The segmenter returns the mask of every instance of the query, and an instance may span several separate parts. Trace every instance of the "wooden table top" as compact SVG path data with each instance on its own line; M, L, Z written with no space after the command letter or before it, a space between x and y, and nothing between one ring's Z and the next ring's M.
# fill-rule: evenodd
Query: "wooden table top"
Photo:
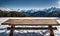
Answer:
M2 25L58 25L58 22L54 19L8 19L8 20L2 23Z

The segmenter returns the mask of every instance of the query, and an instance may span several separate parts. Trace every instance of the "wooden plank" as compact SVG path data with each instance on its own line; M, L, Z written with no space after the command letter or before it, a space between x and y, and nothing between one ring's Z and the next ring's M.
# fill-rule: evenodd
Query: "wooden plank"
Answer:
M15 27L14 31L15 30L48 30L48 27ZM55 27L51 28L54 30L57 30L57 28ZM8 27L7 30L10 30L12 28Z
M50 36L54 36L54 33L51 25L48 25L48 27L50 32Z
M10 19L8 20L1 24L4 25L58 25L58 22L54 19Z

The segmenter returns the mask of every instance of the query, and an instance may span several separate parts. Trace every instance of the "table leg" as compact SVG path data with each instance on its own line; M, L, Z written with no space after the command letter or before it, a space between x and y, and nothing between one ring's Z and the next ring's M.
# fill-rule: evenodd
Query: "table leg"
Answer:
M10 33L9 36L13 36L13 34L15 26L13 25L11 25Z
M48 25L48 27L50 31L50 36L54 36L54 33L51 25Z

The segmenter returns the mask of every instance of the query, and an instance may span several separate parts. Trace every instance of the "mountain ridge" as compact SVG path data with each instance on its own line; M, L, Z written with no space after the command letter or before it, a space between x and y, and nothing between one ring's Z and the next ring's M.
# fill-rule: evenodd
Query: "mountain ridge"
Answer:
M60 16L60 8L52 7L51 8L40 10L33 9L35 10L31 9L32 10L27 10L15 11L4 11L0 10L0 14L3 12L7 13L7 14L11 12L14 12L15 14L15 12L23 14L28 15L32 17L56 17ZM18 15L18 14L17 13L17 15Z

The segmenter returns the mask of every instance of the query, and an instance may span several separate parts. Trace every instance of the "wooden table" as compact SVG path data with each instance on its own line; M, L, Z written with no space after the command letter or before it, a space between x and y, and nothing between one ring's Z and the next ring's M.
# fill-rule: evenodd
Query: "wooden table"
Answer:
M13 36L13 32L15 30L15 27L16 25L27 25L30 26L31 25L31 26L36 26L36 25L44 25L44 26L47 25L48 26L48 28L50 30L50 36L54 36L53 29L52 28L53 25L59 25L58 22L55 19L8 19L8 20L2 23L2 25L10 25L11 26L11 29L10 29L10 35L9 36ZM32 29L32 28L26 28L26 29ZM21 28L21 29L25 29L25 28ZM33 29L34 29L34 28ZM35 28L36 29L36 28ZM39 28L38 29L39 29Z

